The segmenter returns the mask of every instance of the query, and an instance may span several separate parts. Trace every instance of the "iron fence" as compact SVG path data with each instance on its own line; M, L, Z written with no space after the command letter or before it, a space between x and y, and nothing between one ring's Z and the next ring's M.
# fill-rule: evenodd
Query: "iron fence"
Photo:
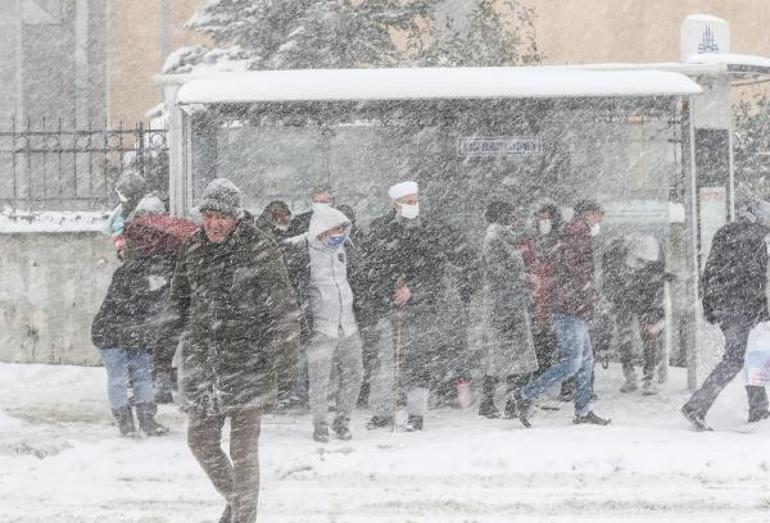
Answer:
M131 127L124 127L122 123L115 128L95 127L90 123L80 124L76 120L65 124L60 118L53 121L42 118L38 120L27 119L21 124L13 117L7 130L0 130L0 210L57 211L107 210L116 202L114 187L123 174L131 171L144 177L154 189L162 189L167 183L167 143L165 130L150 127L141 122Z

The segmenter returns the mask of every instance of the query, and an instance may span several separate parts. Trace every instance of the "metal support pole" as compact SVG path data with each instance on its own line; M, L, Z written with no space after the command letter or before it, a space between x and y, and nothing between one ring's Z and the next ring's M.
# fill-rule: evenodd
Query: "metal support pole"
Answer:
M17 146L16 117L14 116L12 120L11 147L12 174L13 192L13 208L14 214L18 209L18 191L17 168Z
M731 118L729 129L728 139L729 157L729 174L728 197L728 222L731 222L735 220L735 171L734 145L734 125Z
M138 166L139 172L140 177L145 178L145 135L144 124L143 122L139 122L136 129L137 138L136 161Z
M698 336L700 324L699 288L699 245L698 224L697 171L695 160L695 134L691 98L683 101L683 120L682 124L683 142L683 151L682 158L684 163L685 189L685 248L687 273L685 275L686 303L684 312L686 320L686 339L688 387L691 391L696 390L698 383L697 373L699 350Z
M170 213L175 216L187 216L190 204L192 191L191 184L191 176L187 154L188 141L186 139L184 115L181 110L176 104L176 95L180 85L176 83L165 83L163 87L164 101L168 119L167 138L169 162L169 191Z
M32 172L31 131L31 121L29 117L27 117L26 122L25 145L26 166L27 190L27 211L31 212L33 208L33 189L32 185L33 183Z

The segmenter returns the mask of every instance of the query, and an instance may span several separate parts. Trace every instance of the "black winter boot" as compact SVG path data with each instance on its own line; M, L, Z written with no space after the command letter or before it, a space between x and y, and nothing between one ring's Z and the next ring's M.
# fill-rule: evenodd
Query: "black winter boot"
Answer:
M519 409L518 400L521 396L521 391L530 379L531 375L508 375L506 381L507 400L504 412L504 417L507 419L516 419L519 415Z
M415 415L409 415L408 420L404 427L407 432L423 431L423 417Z
M349 429L349 417L345 416L337 416L332 425L332 430L334 431L337 438L344 441L350 440L352 439L352 435Z
M511 397L506 402L504 411L503 416L506 419L516 419L519 415L519 411L518 404L515 398Z
M394 422L394 418L387 416L378 416L374 415L366 424L366 428L370 430L392 426Z
M157 411L157 406L153 403L140 403L136 405L136 410L140 428L147 436L158 436L166 434L169 432L169 428L157 422L154 417Z
M315 425L313 435L313 440L317 442L324 443L328 443L330 438L329 435L329 428L327 422L322 422Z
M518 393L515 399L516 405L518 409L518 417L520 421L525 428L531 428L531 420L532 401L524 400Z
M766 409L759 411L750 411L748 419L748 423L755 423L761 421L765 419L770 418L770 412Z
M687 421L691 423L695 430L701 432L714 430L705 422L705 416L698 412L692 409L685 405L680 411Z
M482 396L479 407L479 415L492 419L497 418L501 415L500 414L494 403L494 396L497 379L491 376L484 376L482 387Z
M576 384L574 377L562 382L559 398L560 401L565 402L570 402L574 400Z
M576 416L574 419L574 424L584 424L603 425L601 426L608 425L612 422L610 419L601 418L592 411L589 411L588 413L582 416Z
M130 405L119 409L113 409L112 412L117 422L121 436L136 436L137 434L132 411Z
M764 387L752 386L748 385L746 389L748 399L749 411L748 423L754 423L761 421L770 417L770 411L768 411L768 400L766 390Z

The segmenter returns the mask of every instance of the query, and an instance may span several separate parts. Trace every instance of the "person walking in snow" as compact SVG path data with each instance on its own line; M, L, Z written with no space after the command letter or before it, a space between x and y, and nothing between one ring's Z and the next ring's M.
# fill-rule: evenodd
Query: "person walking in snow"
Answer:
M506 380L507 398L504 413L505 418L516 418L516 397L531 375L538 367L531 327L527 271L518 248L521 242L517 235L522 225L522 216L510 203L494 201L488 205L485 215L488 225L484 239L482 254L484 325L482 342L486 360L479 414L489 418L496 418L500 414L493 401L497 382L502 379Z
M188 446L217 491L228 501L221 522L250 523L256 521L259 484L258 443L262 412L274 398L277 385L294 382L298 339L298 309L279 247L269 235L255 227L253 217L243 210L241 191L227 179L219 178L211 181L203 192L199 208L202 215L202 226L180 250L172 283L171 298L159 337L154 362L159 372L167 372L180 337L184 334L184 373L182 384L188 403ZM229 457L221 448L222 430L227 418L230 422Z
M564 227L555 258L555 292L551 306L552 319L557 337L559 360L523 388L518 398L519 420L529 428L532 402L549 388L571 377L576 376L575 413L574 423L606 425L611 421L597 416L591 408L591 383L594 361L589 330L589 324L595 300L593 280L594 276L594 259L592 236L598 235L604 212L597 203L589 200L582 200L575 206L573 219Z
M307 315L302 315L299 356L298 357L298 371L297 382L293 385L291 393L281 403L286 406L300 405L305 406L309 401L309 378L308 373L307 350L312 334L310 330ZM291 220L287 231L283 234L284 238L293 238L307 233L312 216L316 209L334 207L335 195L331 186L324 182L315 186L311 193L311 210L295 215ZM301 273L291 272L290 276L294 289L299 288L300 284L293 279Z
M168 428L158 423L154 418L157 411L151 363L151 353L154 347L161 312L157 305L164 303L174 265L174 257L161 253L145 253L135 240L123 239L121 255L122 263L113 274L110 286L91 327L92 342L99 349L101 358L108 375L108 400L122 436L136 435L135 421L128 395L128 388L132 387L134 407L141 431L150 436L159 436L168 432Z
M475 280L476 254L467 244L463 235L445 225L425 218L420 213L418 187L417 182L409 181L393 185L388 192L393 209L390 213L375 220L371 225L364 250L368 273L372 283L373 309L377 316L378 345L377 356L378 368L372 380L370 398L373 415L367 426L373 428L393 425L396 400L396 386L406 388L408 420L405 426L407 431L422 430L428 404L431 369L445 358L437 344L441 341L439 301L450 264L461 269L463 276L459 284L460 294L467 307Z
M532 300L532 316L533 336L539 367L534 374L539 375L551 366L557 360L557 343L550 312L554 291L554 262L563 223L561 212L556 206L550 203L543 203L537 207L535 214L535 231L521 244L521 251L529 276ZM565 382L562 386L563 394L569 388Z
M603 257L603 292L609 301L618 337L618 347L623 371L626 381L619 391L629 393L638 389L638 380L634 365L633 340L638 332L643 344L643 365L642 394L653 395L657 393L655 374L661 353L662 337L665 325L664 288L666 277L664 257L657 239L650 234L619 238L613 242Z
M356 404L362 380L362 348L354 311L354 297L348 277L350 256L347 251L351 222L343 213L330 207L319 207L314 211L307 234L287 240L287 246L290 272L300 274L297 292L311 332L307 352L309 383L309 399L313 420L313 440L320 442L329 442L328 407L328 395L331 387L337 400L336 415L331 427L338 439L347 440L352 438L349 426L351 413ZM333 368L335 372L335 382L331 383Z
M311 209L303 213L297 215L291 220L289 229L287 233L287 237L295 237L308 232L310 221L315 210L321 207L333 207L335 202L335 195L331 186L327 184L319 184L311 191Z
M287 204L284 201L276 200L269 203L264 209L261 215L256 218L256 223L257 227L273 236L277 242L281 242L289 237L289 231L291 219L291 212Z
M749 334L758 323L770 320L766 291L767 287L768 246L767 237L770 232L770 203L763 201L748 203L741 209L737 221L722 226L715 234L701 281L701 294L704 316L708 322L719 326L725 338L725 352L722 359L682 408L681 413L698 430L711 430L705 420L707 413L721 392L743 367ZM756 422L770 417L765 387L746 386L749 408L748 422Z

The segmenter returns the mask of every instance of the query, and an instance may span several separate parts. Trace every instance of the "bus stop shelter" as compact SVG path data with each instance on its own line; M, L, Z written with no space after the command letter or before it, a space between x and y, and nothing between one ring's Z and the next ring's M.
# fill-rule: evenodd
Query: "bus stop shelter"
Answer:
M694 386L698 349L698 265L699 241L693 105L702 88L688 76L671 70L582 67L520 67L516 68L418 68L268 71L161 77L168 117L170 166L169 195L173 214L194 216L195 203L208 181L219 176L229 177L243 190L247 208L258 214L270 200L285 200L296 213L308 208L311 188L324 183L335 188L338 202L354 207L361 225L387 210L386 187L407 178L419 181L426 211L464 229L472 237L481 238L484 207L491 198L505 198L530 209L546 198L568 208L581 198L594 198L608 210L602 243L625 233L655 234L667 256L669 270L679 276L672 293L668 347L687 361L690 387Z

